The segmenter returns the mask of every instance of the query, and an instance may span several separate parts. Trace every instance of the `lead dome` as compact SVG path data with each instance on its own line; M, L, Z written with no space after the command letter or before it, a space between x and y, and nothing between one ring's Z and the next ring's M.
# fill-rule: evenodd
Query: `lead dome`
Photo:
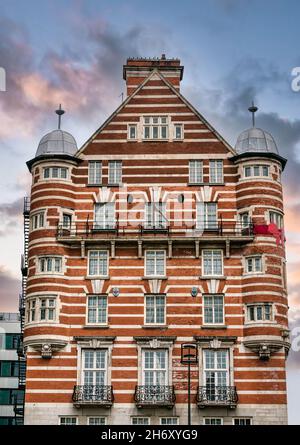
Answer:
M78 150L76 141L74 137L69 133L60 129L52 131L44 136L39 143L38 148L36 153L36 157L41 155L54 154L61 154L74 155Z
M236 152L239 154L247 152L274 153L279 154L277 146L275 141L272 135L264 130L254 127L244 131L238 136L237 141L235 147Z

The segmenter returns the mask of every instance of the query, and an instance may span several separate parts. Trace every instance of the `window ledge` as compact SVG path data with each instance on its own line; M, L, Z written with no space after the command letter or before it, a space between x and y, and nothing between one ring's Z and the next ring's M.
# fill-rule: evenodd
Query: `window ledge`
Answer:
M187 186L202 186L206 184L203 182L189 182L188 181Z
M216 275L206 276L200 275L199 278L200 280L204 280L213 279L223 280L227 279L227 277L223 275L220 276Z
M169 278L166 276L143 276L142 279L145 280L166 280Z
M144 329L167 329L168 327L168 325L152 324L154 325L147 324L140 326Z
M227 326L223 324L218 325L216 324L209 324L205 325L201 325L200 329L227 329Z
M83 329L105 329L109 328L109 325L107 324L88 324L83 326Z
M123 183L109 183L108 182L107 187L123 187Z
M106 186L106 185L102 183L98 183L92 184L89 183L85 185L88 187L101 187Z
M88 275L84 277L86 278L84 279L89 279L91 280L93 279L100 280L98 279L103 280L109 280L110 278L110 276L92 275Z

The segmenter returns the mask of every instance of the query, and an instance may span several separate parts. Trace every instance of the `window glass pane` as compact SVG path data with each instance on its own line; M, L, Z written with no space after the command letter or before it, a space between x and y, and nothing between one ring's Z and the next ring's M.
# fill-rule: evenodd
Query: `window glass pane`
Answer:
M130 139L135 139L136 137L136 126L131 125L129 128L129 135Z

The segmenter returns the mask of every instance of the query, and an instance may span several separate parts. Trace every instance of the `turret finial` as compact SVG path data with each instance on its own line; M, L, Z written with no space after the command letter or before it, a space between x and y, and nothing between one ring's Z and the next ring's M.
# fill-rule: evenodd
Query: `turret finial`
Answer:
M54 112L58 115L58 129L62 128L61 127L61 116L66 112L61 108L61 104L60 104L58 109Z
M252 103L252 107L251 105L248 109L251 114L252 112L252 124L254 128L255 126L255 113L256 113L258 109L259 108L255 106L253 100Z

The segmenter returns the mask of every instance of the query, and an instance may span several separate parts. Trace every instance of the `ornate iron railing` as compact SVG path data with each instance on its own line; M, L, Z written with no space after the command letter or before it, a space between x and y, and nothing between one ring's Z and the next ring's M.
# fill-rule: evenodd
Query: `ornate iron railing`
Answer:
M230 406L235 407L238 401L238 397L237 392L235 386L218 386L209 385L205 386L199 386L197 393L197 403L199 407L220 405L223 406Z
M176 398L174 388L174 386L147 385L145 386L136 386L135 393L135 401L138 406L173 406L175 402Z
M85 405L83 404L92 405L105 405L109 406L113 404L114 398L113 391L113 387L109 385L75 385L74 388L72 399L75 405Z

